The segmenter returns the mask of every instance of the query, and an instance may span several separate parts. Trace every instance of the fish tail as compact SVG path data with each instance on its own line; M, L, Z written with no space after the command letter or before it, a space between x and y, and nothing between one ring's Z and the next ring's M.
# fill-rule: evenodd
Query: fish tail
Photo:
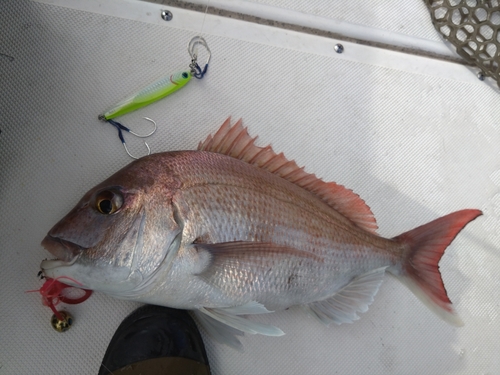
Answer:
M399 278L423 303L444 320L456 326L462 326L463 322L456 314L449 299L440 273L438 264L445 250L461 230L470 222L482 214L481 210L467 209L449 214L395 237L394 240L404 244L403 257L402 263L395 267L390 268L389 271Z

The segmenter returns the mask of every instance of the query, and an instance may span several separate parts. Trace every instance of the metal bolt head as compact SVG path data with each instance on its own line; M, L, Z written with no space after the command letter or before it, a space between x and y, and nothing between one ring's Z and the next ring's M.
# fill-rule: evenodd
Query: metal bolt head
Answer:
M341 54L339 53L343 53L344 49L343 45L341 44L337 44L334 46L334 50L338 53Z
M161 12L161 16L163 20L168 21L169 21L173 18L173 14L168 10L162 10Z
M484 81L485 77L484 73L483 72L479 72L477 73L477 77L480 81Z

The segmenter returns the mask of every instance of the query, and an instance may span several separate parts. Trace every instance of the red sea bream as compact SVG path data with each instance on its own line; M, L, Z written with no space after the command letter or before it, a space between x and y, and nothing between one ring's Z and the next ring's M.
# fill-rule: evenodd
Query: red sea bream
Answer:
M323 323L347 323L358 319L358 313L367 310L382 282L385 273L389 272L405 283L413 293L442 318L455 325L462 324L453 309L444 287L437 265L446 248L465 225L482 213L478 210L469 209L452 213L391 239L382 238L375 233L377 226L371 211L361 198L341 185L324 182L268 147L257 147L239 121L232 127L228 119L216 134L200 144L197 151L181 151L153 154L133 162L85 194L76 207L52 228L41 244L59 259L42 262L41 267L47 277L67 276L81 284L73 285L102 292L120 298L194 311L203 325L214 338L233 346L240 344L234 336L238 331L275 336L284 334L279 328L255 322L245 316L282 310L300 304Z

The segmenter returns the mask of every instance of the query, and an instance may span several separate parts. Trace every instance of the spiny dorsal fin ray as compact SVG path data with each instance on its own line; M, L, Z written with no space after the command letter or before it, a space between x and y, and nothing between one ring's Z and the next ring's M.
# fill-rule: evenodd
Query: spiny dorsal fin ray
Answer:
M214 136L209 135L206 140L198 145L198 150L214 152L230 156L271 172L309 191L317 196L327 204L348 218L358 226L375 234L377 226L373 213L363 200L351 190L332 182L324 182L313 174L308 173L293 161L289 161L282 153L276 154L270 146L262 147L254 145L257 137L253 138L249 135L247 129L242 126L242 119L238 120L232 127L230 123L230 118L228 118Z

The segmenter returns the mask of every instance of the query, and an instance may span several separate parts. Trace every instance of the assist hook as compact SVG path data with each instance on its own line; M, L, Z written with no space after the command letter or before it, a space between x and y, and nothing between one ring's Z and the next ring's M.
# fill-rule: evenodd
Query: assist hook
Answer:
M157 125L155 121L147 117L142 117L146 120L154 124L154 129L150 133L143 135L137 133L132 131L132 130L116 121L109 119L107 120L99 116L99 119L106 121L112 125L118 130L118 134L121 141L128 155L134 159L138 159L138 157L133 156L129 151L126 145L125 140L123 136L122 130L126 131L135 136L141 138L145 138L150 136L155 133L157 129ZM148 151L147 155L151 155L151 150L147 142L144 142L145 146L147 147Z
M192 75L196 78L201 79L205 74L208 68L209 63L211 58L211 52L204 38L200 36L194 36L188 44L188 51L191 57L191 62L190 66ZM197 61L198 55L197 53L198 49L198 45L202 45L207 50L208 56L203 69L198 65Z

